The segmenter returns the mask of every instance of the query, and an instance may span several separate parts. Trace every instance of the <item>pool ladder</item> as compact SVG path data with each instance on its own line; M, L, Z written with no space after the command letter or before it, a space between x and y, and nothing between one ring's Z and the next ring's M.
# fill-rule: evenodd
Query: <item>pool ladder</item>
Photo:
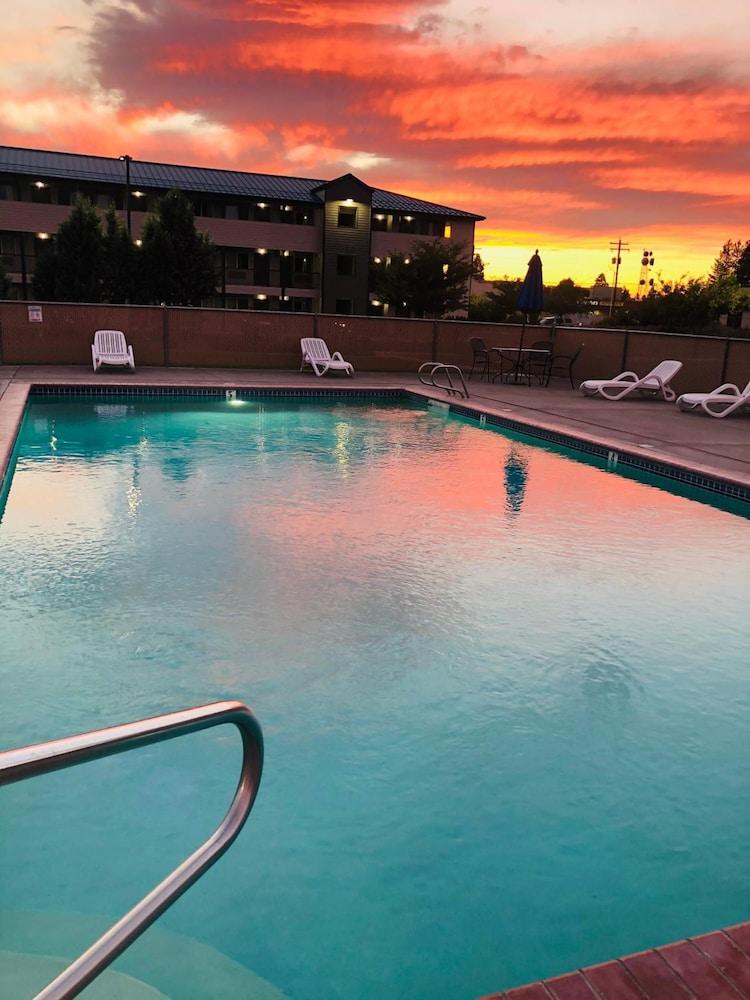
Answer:
M226 815L213 834L206 841L36 996L33 1000L66 1000L76 996L108 966L180 896L207 871L230 846L241 830L252 808L259 787L263 762L263 740L260 727L252 711L240 701L225 701L205 705L0 753L0 786L42 774L168 740L224 724L235 724L242 738L243 756L238 785Z
M425 362L418 368L418 378L421 383L430 387L443 389L450 395L456 395L462 398L469 399L469 393L461 370L458 366L436 362ZM443 372L447 380L447 384L435 381L435 376ZM457 375L460 385L455 385L451 376L451 372Z

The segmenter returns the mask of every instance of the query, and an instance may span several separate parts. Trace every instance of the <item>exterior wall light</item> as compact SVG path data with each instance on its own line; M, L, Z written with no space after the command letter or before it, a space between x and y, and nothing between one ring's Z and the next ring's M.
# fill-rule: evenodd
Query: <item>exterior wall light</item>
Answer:
M382 262L382 258L376 256L376 257L373 258L375 264L379 264Z
M284 211L292 211L292 206L290 205L285 205L284 207Z
M288 301L290 300L290 296L288 295L283 295L282 297L282 301Z
M256 251L259 255L266 255L268 251L264 248L261 248Z
M42 240L46 240L50 238L50 234L46 232L38 232L36 235L38 239Z
M33 186L37 188L37 189L41 189L46 188L47 184L41 181L36 181Z
M140 198L145 197L145 193L139 190L136 190L132 192L134 198Z
M382 304L380 300L374 298L371 302L372 305L376 307L380 306Z
M267 207L267 203L263 202L259 202L261 203L257 203L257 207L261 209L265 209Z
M405 221L409 222L413 221L414 217L410 215L405 215L407 216L404 216Z
M404 260L404 264L409 264L411 263L411 259L409 257L405 257Z
M385 219L385 215L383 214L375 214L375 219L379 221L383 221Z
M288 250L283 251L283 257L289 257L290 255L290 251Z
M259 300L266 300L268 295L260 293L262 294L257 294L256 298Z
M351 198L346 198L344 202L345 205L354 205L354 200Z
M135 241L135 245L139 247L143 246L142 245L142 240L140 239L136 239Z

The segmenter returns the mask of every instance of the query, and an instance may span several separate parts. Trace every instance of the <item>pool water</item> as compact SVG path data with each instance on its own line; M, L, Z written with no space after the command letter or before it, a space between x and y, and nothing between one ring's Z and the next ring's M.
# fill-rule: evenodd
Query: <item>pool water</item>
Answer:
M188 961L189 947L214 949L267 984L267 994L304 1000L467 998L747 919L750 712L747 519L448 416L403 405L282 400L222 401L33 402L24 421L0 536L0 720L5 748L224 698L251 703L265 731L267 769L248 825L227 855L114 966L177 998L239 996L244 990L212 985L209 961ZM92 938L92 927L121 914L213 829L232 795L240 760L237 735L228 727L0 789L0 949L63 956ZM182 945L147 950L158 935Z

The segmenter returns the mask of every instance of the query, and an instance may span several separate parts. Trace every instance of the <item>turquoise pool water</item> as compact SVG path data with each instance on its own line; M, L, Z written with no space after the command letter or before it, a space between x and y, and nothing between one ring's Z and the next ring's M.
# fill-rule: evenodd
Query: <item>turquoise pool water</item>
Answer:
M748 678L748 523L743 518L456 419L401 405L272 401L33 402L21 431L17 465L0 531L0 719L6 748L228 696L249 701L265 729L266 771L256 807L236 846L114 967L178 998L237 997L244 989L208 983L211 947L270 984L268 995L304 999L467 998L750 917L746 824L750 802L750 682ZM0 789L0 949L62 956L92 937L103 920L118 916L209 832L231 797L240 758L235 735L226 729Z

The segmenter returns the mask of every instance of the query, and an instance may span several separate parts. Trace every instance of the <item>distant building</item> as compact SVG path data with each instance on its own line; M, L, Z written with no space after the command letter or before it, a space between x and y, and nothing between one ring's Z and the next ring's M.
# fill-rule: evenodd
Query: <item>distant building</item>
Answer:
M120 159L0 146L0 256L13 284L14 297L31 298L31 280L39 247L67 217L76 194L84 195L103 211L113 203L123 219L130 208L132 238L137 239L153 200L175 187L183 191L193 202L197 226L209 234L219 250L221 281L214 296L203 304L230 308L329 312L343 314L383 313L384 307L373 302L368 286L370 261L408 250L415 240L438 239L467 245L467 254L473 253L475 224L483 216L372 187L350 173L329 181L137 161L130 161L129 206L126 201L126 165Z
M612 301L613 287L607 283L598 281L588 289L589 304L594 308L608 308ZM618 287L615 298L615 305L621 305L624 300L624 287Z

